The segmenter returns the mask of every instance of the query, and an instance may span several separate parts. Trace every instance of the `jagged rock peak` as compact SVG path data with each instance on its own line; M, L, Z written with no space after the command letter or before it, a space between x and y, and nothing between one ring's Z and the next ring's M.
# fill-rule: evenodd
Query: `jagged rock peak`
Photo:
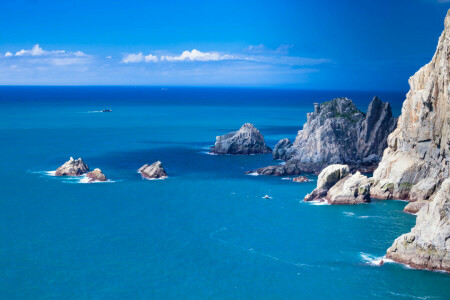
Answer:
M238 131L231 132L227 134L221 136L217 136L215 144L211 149L211 153L218 154L231 154L238 155L259 154L270 153L273 151L265 143L264 137L260 132L254 125L249 123L245 123Z
M146 164L139 168L138 171L144 178L149 179L164 179L168 177L167 173L163 167L161 161L157 161L150 165Z
M87 164L83 162L82 158L75 159L71 156L70 159L57 169L55 173L56 176L79 176L89 171L89 168Z
M387 144L387 137L395 127L396 121L392 114L390 105L383 102L377 96L371 101L366 115L360 111L349 98L336 98L330 101L319 104L315 103L313 112L307 114L307 122L299 132L293 144L286 139L281 140L276 146L273 154L275 159L281 159L286 160L286 166L269 167L258 169L258 174L289 175L294 175L304 172L319 172L329 164L349 164L353 170L373 171L377 165Z

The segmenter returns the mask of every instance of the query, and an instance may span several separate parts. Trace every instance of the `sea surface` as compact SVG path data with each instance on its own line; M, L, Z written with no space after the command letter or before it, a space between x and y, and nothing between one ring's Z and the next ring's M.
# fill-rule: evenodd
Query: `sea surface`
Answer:
M272 148L280 138L293 138L306 120L306 113L313 110L313 104L342 96L350 97L363 112L374 95L378 95L382 100L391 102L395 114L399 115L406 92L307 91L258 89L120 87L0 87L0 299L450 299L450 274L410 269L395 263L376 264L397 236L408 231L415 223L415 217L402 212L405 202L392 200L352 206L317 205L300 201L316 186L316 176L307 174L314 181L307 183L297 183L278 177L244 175L247 170L281 162L272 160L271 155L236 156L209 155L208 150L217 136L236 130L245 122L251 122L260 130ZM100 167L111 181L91 184L80 183L80 178L57 178L49 174L71 157L82 157L91 169ZM143 180L136 171L141 165L161 160L169 175L168 180ZM105 108L113 109L110 113L98 112Z

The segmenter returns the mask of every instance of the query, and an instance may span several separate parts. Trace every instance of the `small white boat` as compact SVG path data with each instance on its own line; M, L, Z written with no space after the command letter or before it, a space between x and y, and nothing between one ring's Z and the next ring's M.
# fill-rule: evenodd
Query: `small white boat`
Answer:
M261 198L267 199L271 199L273 198L268 195L266 195L263 197Z

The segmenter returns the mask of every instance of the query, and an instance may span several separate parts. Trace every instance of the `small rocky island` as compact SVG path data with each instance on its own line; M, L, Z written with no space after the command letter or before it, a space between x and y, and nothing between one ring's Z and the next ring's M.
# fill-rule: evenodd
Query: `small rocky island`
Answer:
M86 178L88 183L99 182L104 182L108 180L106 177L99 168L95 168L93 171L89 172L86 174Z
M168 177L167 173L163 167L161 162L157 161L150 165L146 164L137 170L141 174L143 178L148 179L164 179Z
M258 129L254 127L254 125L249 123L245 123L238 131L231 132L225 135L221 136L217 136L215 144L211 149L210 153L217 154L247 155L254 154L261 154L272 153L271 148L266 145L265 141L263 136Z
M275 175L279 176L296 175L303 173L318 173L325 167L331 164L348 164L351 170L359 170L363 172L372 172L378 164L387 145L387 137L394 130L397 120L393 117L389 103L384 103L376 96L371 102L366 114L359 110L349 98L337 98L321 104L315 103L313 112L307 114L307 121L293 143L287 138L280 140L274 149L273 154L274 159L280 159L287 162L283 165L276 165L262 168L252 171L262 175Z
M55 175L56 176L79 176L84 174L88 172L89 168L87 164L83 162L84 161L80 158L76 159L76 160L71 157L70 157L69 161L66 162L56 170Z

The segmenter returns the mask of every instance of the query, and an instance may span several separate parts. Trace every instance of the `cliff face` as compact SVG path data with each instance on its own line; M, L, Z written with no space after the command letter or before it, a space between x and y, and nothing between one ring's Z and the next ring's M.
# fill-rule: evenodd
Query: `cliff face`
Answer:
M374 174L374 184L371 191L373 197L382 199L395 198L417 200L426 200L431 196L436 188L449 174L450 118L449 78L450 40L450 16L448 13L445 22L445 29L440 38L436 52L431 62L424 66L413 76L409 79L410 89L402 108L402 113L399 119L397 127L388 139L388 146L384 153L383 158Z
M450 183L449 175L450 121L449 75L450 43L450 9L445 20L445 29L439 39L437 50L430 63L421 68L409 81L410 89L403 105L402 112L397 128L388 138L388 147L379 166L375 172L371 189L371 196L377 198L399 198L417 201L419 209L416 225L409 234L401 235L387 251L387 257L417 268L438 269L450 272Z
M272 166L256 170L259 174L270 175L293 175L305 172L319 172L329 164L348 164L353 169L373 171L377 165L387 144L387 137L395 127L396 121L392 114L389 103L384 103L376 96L371 102L368 108L367 114L359 111L352 101L346 98L337 98L321 104L314 104L314 112L307 113L307 121L302 130L299 131L294 143L286 139L281 140L275 148L273 154L275 159L282 159L287 161L284 166Z

